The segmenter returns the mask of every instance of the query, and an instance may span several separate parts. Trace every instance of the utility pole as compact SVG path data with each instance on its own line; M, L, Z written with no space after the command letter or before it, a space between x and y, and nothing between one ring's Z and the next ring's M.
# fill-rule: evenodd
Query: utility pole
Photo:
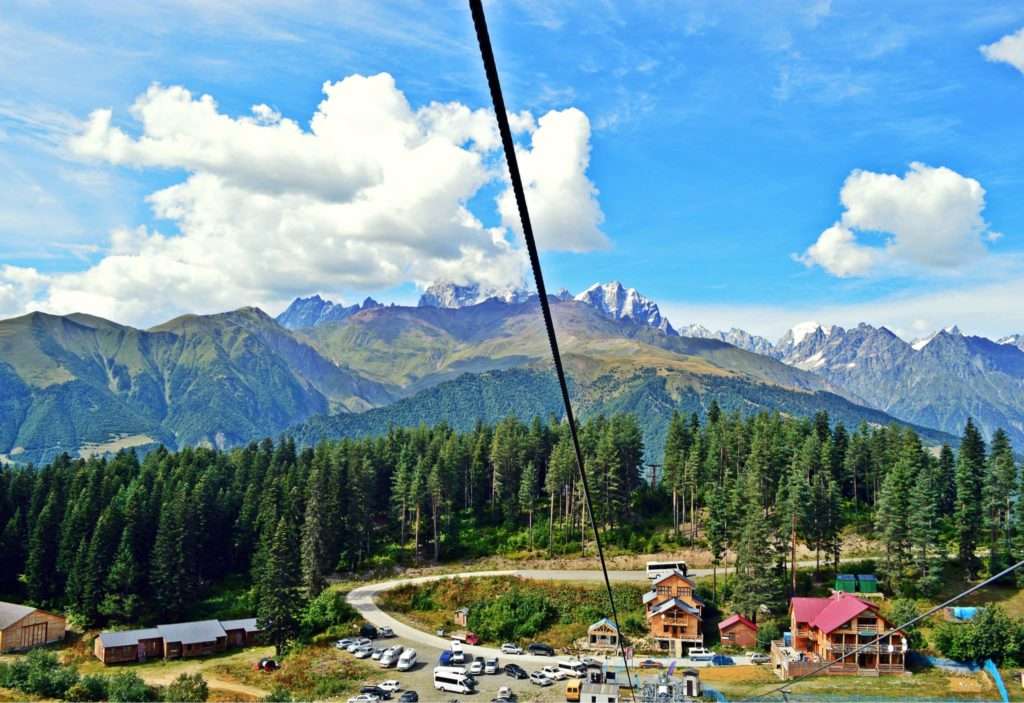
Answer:
M654 463L650 463L646 465L651 469L650 476L650 484L652 488L657 486L657 482L656 478L657 476L657 469L663 465Z

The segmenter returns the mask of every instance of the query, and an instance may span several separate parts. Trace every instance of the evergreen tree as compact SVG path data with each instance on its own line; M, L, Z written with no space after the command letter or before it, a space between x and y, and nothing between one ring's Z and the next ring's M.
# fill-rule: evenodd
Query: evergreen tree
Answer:
M257 617L259 626L280 656L287 646L299 633L299 622L298 617L302 604L294 556L295 552L293 535L287 520L282 516L274 529L266 561L260 576L259 592L260 596L257 605Z
M984 515L984 524L989 552L989 574L995 574L1009 566L1011 550L1011 514L1017 486L1017 469L1010 440L1005 431L999 428L993 435L987 470L984 478L982 495Z
M521 478L518 499L520 510L528 516L529 547L532 551L534 545L533 530L533 516L538 498L538 474L534 464L532 462L527 464L524 470Z
M301 562L302 582L309 598L315 598L326 586L325 573L328 567L326 537L324 533L324 521L321 509L321 495L326 493L319 471L314 470L308 482L305 514L302 526L301 539Z
M972 579L976 577L979 569L979 562L976 554L981 535L983 518L982 501L982 486L986 463L984 441L972 420L968 419L961 442L955 470L956 497L954 515L954 522L957 534L958 552L960 562L967 572L968 578Z
M736 558L736 583L733 595L733 607L737 612L756 619L760 606L775 607L780 596L780 584L772 569L772 555L768 547L771 539L770 523L759 510L748 510L742 524ZM763 501L760 482L754 474L748 472L743 481L744 502L748 505L761 505Z

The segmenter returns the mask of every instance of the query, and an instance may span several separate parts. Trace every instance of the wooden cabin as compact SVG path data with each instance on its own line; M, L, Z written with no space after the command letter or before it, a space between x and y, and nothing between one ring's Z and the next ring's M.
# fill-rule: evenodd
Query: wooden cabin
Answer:
M651 637L659 648L673 656L684 657L689 646L703 644L702 621L703 602L695 595L695 582L680 570L676 569L656 579L652 584L652 590L644 595L643 599Z
M255 618L226 621L213 620L163 625L147 629L101 633L94 642L94 655L106 665L131 662L139 662L155 658L172 659L176 658L206 656L234 647L251 646L258 643L260 634Z
M587 634L587 648L594 651L608 651L615 652L619 647L619 633L614 623L609 618L605 617L589 626Z
M722 645L738 647L744 649L751 649L757 646L757 634L758 628L756 624L740 614L734 614L721 621L718 625Z
M454 623L459 626L464 627L468 626L469 607L460 607L454 611L453 618Z
M792 642L789 648L780 643L773 643L773 660L777 651L786 653L784 659L795 662L799 665L835 661L825 672L832 674L850 674L877 675L885 673L902 673L905 669L905 659L908 649L908 642L904 633L898 631L878 642L840 661L842 656L872 641L879 635L887 631L891 626L878 612L878 606L844 592L836 592L831 597L815 598L792 598L790 605ZM782 667L784 675L791 667Z
M25 650L63 641L66 633L66 621L64 617L30 606L0 601L0 654Z

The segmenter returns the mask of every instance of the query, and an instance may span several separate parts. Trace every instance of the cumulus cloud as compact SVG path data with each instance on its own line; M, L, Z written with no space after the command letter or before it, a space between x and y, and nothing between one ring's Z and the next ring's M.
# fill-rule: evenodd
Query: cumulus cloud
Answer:
M818 265L838 277L864 276L884 269L897 270L908 267L936 270L956 270L986 254L983 240L992 238L982 215L985 204L985 191L977 180L963 176L946 167L936 168L914 162L903 176L855 170L846 178L839 197L845 209L839 220L820 234L816 242L797 258L808 266ZM885 237L881 246L864 244L860 240L866 232Z
M8 265L0 265L0 316L7 316L16 314L24 311L25 302L33 300L46 285L48 281L46 277L33 268L19 267Z
M1016 32L1005 36L992 44L979 46L979 50L987 61L1006 63L1012 66L1024 74L1024 27Z
M604 218L597 199L598 191L585 174L589 164L590 148L590 121L579 109L570 108L559 111L551 111L539 119L537 128L532 132L530 148L517 148L517 157L524 182L527 203L539 247L580 252L610 247L610 242L600 228ZM508 187L498 198L498 208L504 225L521 234L521 224L512 189Z
M521 281L526 265L517 240L503 227L486 227L466 206L482 188L503 178L500 144L492 112L455 103L433 103L414 109L389 75L355 76L323 84L323 99L306 128L266 104L255 105L247 116L225 115L210 95L195 96L183 87L154 85L137 99L130 112L140 125L137 137L117 126L111 110L96 110L68 145L79 158L116 165L184 171L182 180L147 196L155 217L173 224L171 234L145 227L113 231L105 256L86 271L50 276L37 285L31 300L7 281L0 295L57 312L83 310L130 322L145 323L185 311L207 312L253 303L275 308L295 295L315 291L371 290L412 282L424 285L439 278L496 285ZM589 158L589 121L576 109L535 117L527 112L510 115L514 130L533 144L522 152L531 178L530 202L545 248L581 251L608 242L597 228L603 218L594 187L585 174Z

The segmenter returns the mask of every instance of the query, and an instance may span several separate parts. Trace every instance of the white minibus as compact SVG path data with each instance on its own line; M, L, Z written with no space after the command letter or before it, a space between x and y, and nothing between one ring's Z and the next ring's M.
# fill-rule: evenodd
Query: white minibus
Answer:
M472 693L475 689L477 683L475 679L467 674L464 668L460 667L439 667L434 667L434 687L438 690L452 693L467 694Z

